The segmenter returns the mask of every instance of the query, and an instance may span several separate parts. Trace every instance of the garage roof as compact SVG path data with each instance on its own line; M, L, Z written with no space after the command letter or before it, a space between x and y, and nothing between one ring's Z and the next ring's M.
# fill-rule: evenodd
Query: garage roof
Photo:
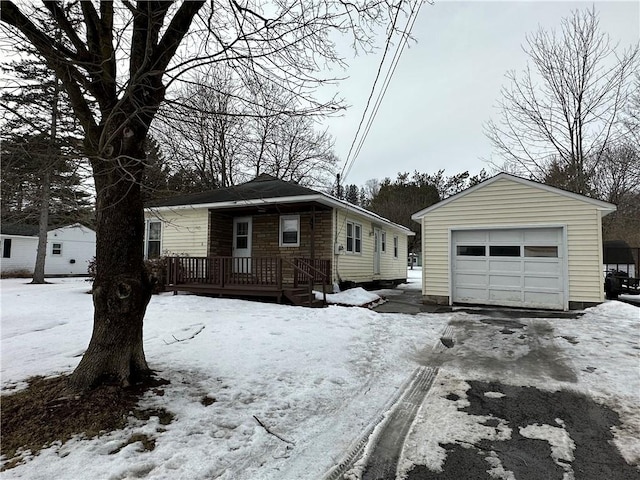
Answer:
M595 199L530 180L502 172L487 180L443 200L413 214L411 218L414 220L419 221L422 217L431 212L471 193L487 186L501 179L506 179L536 188L585 202L593 205L599 210L603 211L605 215L618 209L614 204Z

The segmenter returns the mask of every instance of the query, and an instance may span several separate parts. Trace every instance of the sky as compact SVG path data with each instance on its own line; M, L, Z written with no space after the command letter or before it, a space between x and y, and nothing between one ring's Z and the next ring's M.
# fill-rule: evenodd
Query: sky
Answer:
M609 34L613 42L625 47L640 40L640 1L572 2L540 1L531 2L511 1L437 1L433 4L423 4L412 32L416 41L405 49L366 141L344 183L362 185L370 178L396 177L398 172L419 172L434 173L443 168L449 176L467 170L472 174L490 166L492 147L483 132L483 123L498 117L495 106L500 98L500 88L506 84L505 73L510 70L521 71L526 65L526 56L522 49L526 35L539 29L559 29L561 18L569 16L573 10L590 8L593 4L599 13L601 31ZM351 107L342 117L330 119L325 124L335 141L335 151L342 166L347 156L365 106L382 54L380 50L375 54L353 58L351 53L345 53L349 66L346 72L349 78L341 83L338 92Z
M549 393L561 389L584 393L618 413L621 424L612 430L614 444L629 464L640 463L640 431L638 351L640 308L613 300L589 309L579 319L543 318L518 318L524 327L511 336L504 322L488 323L485 315L457 311L441 314L422 313L415 315L380 313L364 308L338 306L316 309L250 301L165 293L152 297L144 321L144 350L151 368L170 383L146 393L139 406L145 409L167 409L176 416L169 425L161 425L155 414L147 421L131 418L126 428L91 439L75 438L63 445L55 444L36 455L22 451L23 465L2 472L2 479L50 480L121 479L318 480L342 461L356 445L376 440L368 435L391 411L417 369L428 366L430 357L442 364L407 437L400 464L405 472L417 464L439 469L448 454L442 445L458 442L481 444L485 440L511 437L508 417L494 427L487 424L487 417L464 411L470 380L495 381L514 386L531 386ZM91 335L93 305L85 278L58 278L45 285L30 285L28 279L0 279L1 330L0 367L2 395L24 388L28 376L69 373L77 366ZM554 425L531 423L519 435L548 441L564 469L570 471L573 452L571 432L556 420ZM576 380L568 382L555 378L548 362L570 366ZM134 435L145 435L156 442L153 451L145 451L140 442L126 443ZM421 289L421 271L408 271L408 288ZM358 291L334 300L347 305L360 296L366 303L371 299ZM444 352L439 340L444 334L456 339L455 346ZM494 478L505 480L515 478L504 471ZM270 434L256 421L256 417L281 439ZM202 402L205 397L216 400L209 405Z

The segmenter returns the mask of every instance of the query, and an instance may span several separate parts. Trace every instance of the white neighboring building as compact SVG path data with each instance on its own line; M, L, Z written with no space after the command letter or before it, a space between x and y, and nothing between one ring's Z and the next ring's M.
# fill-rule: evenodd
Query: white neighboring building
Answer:
M45 276L72 275L87 275L89 262L95 256L96 242L96 235L94 231L79 223L50 230L47 235L47 248L45 264ZM38 244L37 227L19 226L6 226L2 225L0 270L3 275L9 275L13 272L27 273L32 274L35 266L37 246Z

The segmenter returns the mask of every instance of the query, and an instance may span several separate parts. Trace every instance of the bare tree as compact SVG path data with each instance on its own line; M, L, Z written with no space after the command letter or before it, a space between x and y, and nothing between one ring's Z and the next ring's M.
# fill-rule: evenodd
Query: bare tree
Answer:
M308 105L309 110L325 107L314 100L314 88L325 80L319 73L326 62L340 61L334 50L333 32L352 33L355 45L366 45L374 28L394 17L406 5L390 1L360 0L355 2L302 0L255 3L188 1L177 3L166 1L83 1L63 5L62 1L45 1L40 5L2 0L0 4L3 35L17 44L32 44L57 74L84 132L84 152L91 163L97 198L96 274L93 287L94 323L91 341L80 363L71 376L71 389L84 390L106 378L116 378L123 386L149 371L142 344L143 318L151 296L152 282L144 268L142 248L144 225L141 184L145 167L144 140L172 82L187 78L196 67L225 61L248 77L262 77L277 81ZM52 20L64 37L58 42L46 26L46 19Z
M542 181L552 165L563 172L564 188L580 193L588 193L590 180L609 146L617 142L621 134L619 120L630 91L630 80L638 65L638 44L621 53L611 42L609 36L601 31L595 10L574 12L569 18L563 19L560 33L541 30L527 37L524 50L531 62L519 77L514 71L506 73L511 85L502 88L502 97L498 105L500 120L488 122L485 127L486 134L493 144L495 151L504 159L508 170Z

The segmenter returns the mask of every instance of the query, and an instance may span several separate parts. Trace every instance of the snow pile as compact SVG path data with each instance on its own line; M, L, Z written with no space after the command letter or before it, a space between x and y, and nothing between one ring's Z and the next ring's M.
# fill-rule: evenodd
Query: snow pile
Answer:
M375 293L367 291L361 287L356 287L337 293L326 295L326 300L328 304L347 306L370 306L380 304L383 300L380 296ZM322 300L323 296L322 292L314 291L317 300Z

